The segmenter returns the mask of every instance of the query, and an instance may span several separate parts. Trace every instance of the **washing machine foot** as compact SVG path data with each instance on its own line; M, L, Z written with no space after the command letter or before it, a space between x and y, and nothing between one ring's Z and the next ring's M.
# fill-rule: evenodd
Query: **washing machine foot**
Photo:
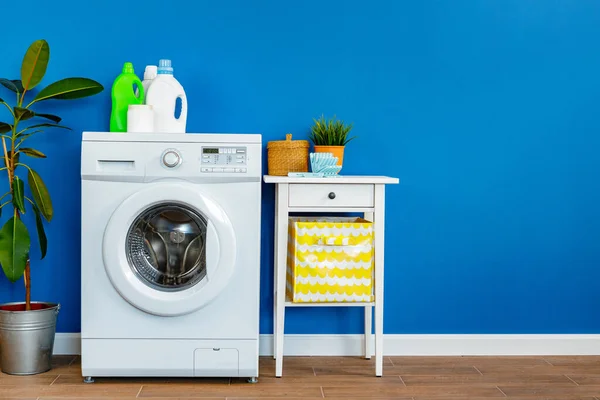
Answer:
M85 376L83 382L89 384L90 384L95 382L94 378L90 376Z
M258 378L256 377L251 377L246 381L249 383L255 384L258 383Z

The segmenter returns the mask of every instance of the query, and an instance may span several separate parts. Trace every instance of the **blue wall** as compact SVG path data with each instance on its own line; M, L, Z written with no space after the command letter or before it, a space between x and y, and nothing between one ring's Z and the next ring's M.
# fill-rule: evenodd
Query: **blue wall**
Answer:
M77 332L80 328L80 207L79 158L81 130L108 130L111 84L125 60L134 62L137 72L160 58L172 58L176 75L187 90L191 110L189 132L261 132L265 141L282 139L287 131L303 139L313 118L323 113L354 122L357 138L347 149L344 174L385 174L401 178L401 184L387 189L386 333L600 333L600 211L600 156L600 4L596 1L473 0L469 1L360 1L356 0L306 1L171 1L127 2L112 0L91 3L84 12L80 0L34 0L25 7L13 1L2 5L4 20L0 50L0 77L17 78L23 53L32 40L46 38L51 45L51 60L45 84L66 76L87 76L102 82L107 89L100 97L72 103L47 103L44 110L60 114L74 132L48 132L35 138L35 146L48 154L49 159L34 163L47 181L55 203L55 219L48 227L50 247L47 259L33 264L33 298L62 302L58 331ZM290 309L288 333L359 333L362 325L357 309ZM261 332L271 333L273 188L264 185L264 203ZM23 284L9 285L3 277L0 282L0 301L23 299Z

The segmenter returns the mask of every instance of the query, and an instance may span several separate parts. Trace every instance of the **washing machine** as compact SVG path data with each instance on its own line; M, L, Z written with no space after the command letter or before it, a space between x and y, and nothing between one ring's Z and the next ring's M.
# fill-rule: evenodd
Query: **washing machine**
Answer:
M82 374L89 383L96 377L150 376L158 377L247 377L253 380L258 377L259 336L260 236L262 154L261 134L156 134L84 132L82 138L81 163L81 196L81 356Z

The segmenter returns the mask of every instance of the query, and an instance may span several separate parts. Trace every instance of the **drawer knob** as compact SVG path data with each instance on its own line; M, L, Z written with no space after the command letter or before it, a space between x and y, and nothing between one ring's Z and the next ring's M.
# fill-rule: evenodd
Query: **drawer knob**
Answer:
M335 199L336 196L334 192L330 192L328 196L330 200L331 198L332 200Z

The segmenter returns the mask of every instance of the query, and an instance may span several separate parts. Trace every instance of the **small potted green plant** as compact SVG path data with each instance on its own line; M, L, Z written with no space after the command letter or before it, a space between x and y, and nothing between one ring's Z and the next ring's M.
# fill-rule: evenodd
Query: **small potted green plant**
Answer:
M335 116L327 121L323 115L318 119L313 119L314 123L311 127L309 138L314 143L314 150L316 153L323 152L332 153L334 157L338 157L337 165L341 167L343 165L343 161L345 146L356 137L348 138L348 134L353 129L353 124L347 124L335 118Z
M103 86L93 80L85 78L70 78L59 80L38 91L29 102L25 101L26 96L43 80L50 57L49 44L44 40L38 40L30 45L23 58L19 80L0 79L0 84L17 96L13 107L0 97L0 108L5 107L10 115L9 122L0 122L1 154L0 171L7 174L7 190L0 198L0 215L7 219L0 231L0 263L5 276L13 283L23 278L25 286L25 301L0 305L0 338L2 371L9 374L28 375L49 371L51 364L59 303L31 302L30 235L26 223L35 225L42 260L47 253L47 239L44 229L44 220L50 222L53 216L53 207L48 190L41 176L27 164L27 158L47 158L41 151L27 146L28 139L48 128L71 129L59 124L62 120L59 116L34 111L31 107L46 100L73 100L97 94L103 90Z

